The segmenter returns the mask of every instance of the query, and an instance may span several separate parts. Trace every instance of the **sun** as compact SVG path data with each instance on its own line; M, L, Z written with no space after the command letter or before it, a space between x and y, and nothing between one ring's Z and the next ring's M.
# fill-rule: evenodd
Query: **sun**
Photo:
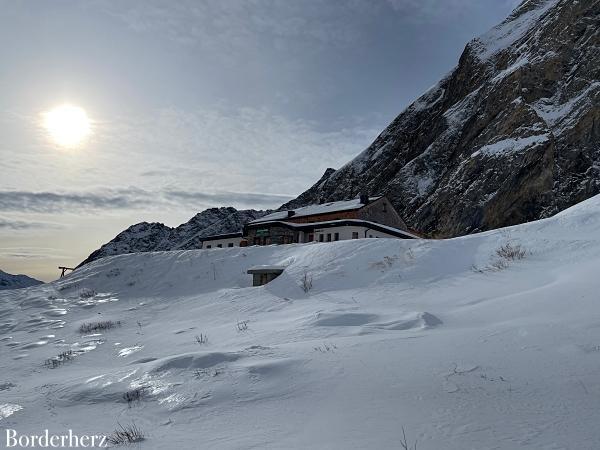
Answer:
M72 148L80 146L91 133L91 122L84 109L80 107L68 104L63 104L43 113L43 125L52 141L59 146L67 148Z

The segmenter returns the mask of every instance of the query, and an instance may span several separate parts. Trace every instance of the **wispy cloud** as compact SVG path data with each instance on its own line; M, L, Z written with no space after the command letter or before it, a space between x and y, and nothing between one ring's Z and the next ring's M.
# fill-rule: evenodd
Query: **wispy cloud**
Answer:
M431 24L446 23L451 19L461 18L465 11L487 7L481 0L388 0L375 2L371 0L345 0L341 1L319 0L290 1L284 0L257 0L253 1L239 0L218 1L204 0L180 0L174 3L161 0L136 0L116 3L98 0L94 3L107 13L123 21L135 31L160 33L174 41L184 45L198 45L208 50L220 51L225 55L242 50L254 49L265 44L282 50L297 43L314 48L321 45L325 47L354 45L368 33L368 28L384 15L396 15L399 26L408 23ZM494 0L509 6L514 7L523 0Z
M68 154L24 148L17 152L6 152L15 159L14 167L3 173L3 185L0 189L0 212L23 214L44 214L42 221L65 223L64 219L53 215L90 215L100 211L110 213L114 218L102 217L108 223L118 216L142 217L139 211L158 211L157 217L168 221L170 216L181 218L210 207L231 206L241 209L265 209L278 207L313 184L328 167L339 167L365 148L380 130L358 120L340 124L336 130L323 130L314 122L277 115L264 108L221 108L185 110L174 108L151 111L148 115L98 120L94 143L77 153ZM32 220L28 217L16 217L5 214L7 220L0 228L6 230L32 230L40 224L9 223L7 219ZM36 174L23 180L22 173ZM155 214L143 215L151 221Z
M318 179L326 167L339 167L365 148L381 129L369 121L358 119L339 124L335 129L320 129L320 124L312 121L288 118L263 108L229 108L222 106L209 109L184 110L175 108L162 109L149 116L123 119L106 124L99 139L104 149L109 149L119 161L119 170L125 172L120 178L131 180L135 173L140 179L135 185L148 189L158 183L160 188L177 191L224 192L255 192L272 195L297 195Z
M17 191L0 191L0 209L7 211L14 211L20 213L40 213L45 214L68 213L90 213L101 210L105 211L129 209L133 210L142 208L151 209L159 209L165 207L193 209L220 206L233 206L259 209L277 206L291 199L291 195L267 194L248 192L216 191L210 192L189 191L168 189L157 191L149 191L137 188L97 192L39 192ZM20 230L47 227L51 227L53 223L45 222L14 220L0 218L0 228Z
M50 192L10 191L0 191L0 209L7 211L17 211L23 213L50 213L88 210L107 209L121 209L141 207L147 193L136 189L132 189L128 191L122 190L110 192L94 193ZM146 203L150 198L146 198Z
M402 21L421 24L446 24L450 21L458 19L464 16L466 12L480 10L488 7L487 3L480 0L385 0ZM495 0L500 3L509 7L515 7L524 0Z
M234 204L242 204L252 206L257 209L266 207L267 208L284 203L293 198L291 195L266 194L256 193L230 192L225 191L221 192L209 193L182 191L165 191L163 194L164 198L178 203L189 204L206 203L227 205Z
M66 256L63 250L55 248L43 247L0 247L0 258L31 259L60 259Z
M276 45L284 40L303 40L308 45L323 44L332 45L349 45L361 37L361 31L355 24L357 17L363 19L378 9L377 5L363 0L351 0L344 2L334 2L327 0L308 0L301 2L277 0L246 1L240 0L222 1L200 0L181 0L175 3L158 0L131 1L126 3L103 2L99 0L95 4L109 14L122 20L135 31L142 32L151 31L160 33L179 43L186 45L199 45L209 50L232 51L253 47L269 42Z
M64 210L67 205L77 205L77 209L126 208L147 200L141 191L136 196L127 185L136 186L143 190L170 189L184 191L259 192L273 194L298 194L318 178L327 167L339 167L364 149L381 130L387 119L374 115L352 117L339 122L325 124L315 121L289 117L274 113L267 108L217 106L209 108L184 109L172 107L149 111L145 114L97 118L93 139L81 152L68 154L51 149L39 150L48 145L43 136L27 145L17 141L18 152L6 146L7 169L3 174L4 191L0 191L0 208L30 208L34 211ZM38 125L24 116L11 126L25 137ZM75 193L59 192L60 180L66 180ZM49 187L36 190L36 198L28 198L31 186ZM35 173L35 178L24 180L21 173Z
M21 231L39 229L57 229L64 228L64 226L60 224L53 222L37 221L33 221L0 217L0 231L4 230L17 231Z

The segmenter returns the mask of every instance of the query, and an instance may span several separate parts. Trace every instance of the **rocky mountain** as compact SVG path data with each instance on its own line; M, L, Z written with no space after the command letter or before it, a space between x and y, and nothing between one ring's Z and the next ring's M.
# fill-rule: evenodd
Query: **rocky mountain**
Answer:
M241 230L243 225L247 222L261 217L270 211L244 210L237 210L232 207L222 207L220 208L211 208L199 213L186 223L174 228L169 227L161 223L150 223L144 222L133 225L117 235L114 239L103 245L84 260L78 267L100 258L120 254L155 251L182 250L200 248L202 238L212 235L236 232Z
M524 0L505 21L467 45L456 68L399 115L366 150L337 171L328 170L319 182L282 208L292 208L318 202L354 198L363 190L373 194L386 194L395 205L409 226L433 236L449 237L515 224L549 216L600 192L600 0Z
M16 275L10 274L0 270L0 290L18 289L38 285L43 283L43 282L25 275Z

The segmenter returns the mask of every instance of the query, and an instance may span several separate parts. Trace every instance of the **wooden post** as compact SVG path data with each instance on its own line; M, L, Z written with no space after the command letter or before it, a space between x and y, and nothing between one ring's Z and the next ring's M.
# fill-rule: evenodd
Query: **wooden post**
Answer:
M61 270L61 273L60 278L64 277L67 270L72 271L76 270L73 268L62 266L58 266L59 270Z

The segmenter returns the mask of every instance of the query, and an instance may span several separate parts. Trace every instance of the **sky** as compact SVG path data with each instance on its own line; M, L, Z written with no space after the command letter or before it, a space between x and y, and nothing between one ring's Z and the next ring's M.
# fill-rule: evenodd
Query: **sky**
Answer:
M74 0L0 0L0 101L0 269L12 273L24 273L46 281L58 277L57 265L75 266L90 253L130 225L146 220L176 227L207 207L225 206L260 209L276 207L307 189L330 167L338 168L366 148L396 115L455 66L466 43L504 19L519 0ZM58 143L47 126L47 113L64 104L83 109L89 120L89 134L77 144L66 147Z

